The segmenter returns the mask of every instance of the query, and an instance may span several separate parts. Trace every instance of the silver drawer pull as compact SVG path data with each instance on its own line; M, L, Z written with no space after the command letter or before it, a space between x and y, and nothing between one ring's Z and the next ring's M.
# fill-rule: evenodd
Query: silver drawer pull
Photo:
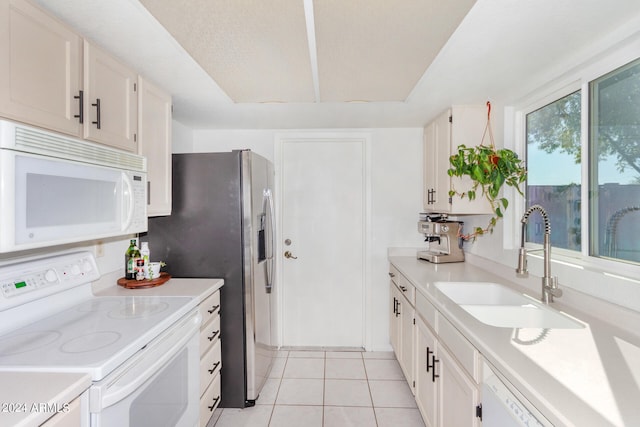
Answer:
M213 368L208 370L209 373L212 374L214 373L220 364L221 362L219 361L215 363L214 362Z
M206 311L210 314L212 314L217 311L220 306L221 305L214 305L216 306L212 306L212 308Z

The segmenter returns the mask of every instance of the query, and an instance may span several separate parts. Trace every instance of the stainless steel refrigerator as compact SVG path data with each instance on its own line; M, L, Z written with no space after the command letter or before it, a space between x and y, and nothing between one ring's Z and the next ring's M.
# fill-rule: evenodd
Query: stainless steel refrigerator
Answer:
M236 150L231 152L174 154L172 158L172 212L171 216L150 218L147 236L153 260L163 260L166 264L165 270L174 277L189 278L223 278L225 282L221 290L221 332L222 358L221 383L221 407L241 408L254 405L269 374L275 355L274 334L275 308L272 302L274 238L274 223L272 191L274 178L273 166L268 160L248 150Z

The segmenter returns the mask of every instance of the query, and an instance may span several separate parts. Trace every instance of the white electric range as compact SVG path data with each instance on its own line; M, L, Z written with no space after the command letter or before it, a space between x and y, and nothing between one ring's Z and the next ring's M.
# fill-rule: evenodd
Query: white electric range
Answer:
M186 297L163 297L139 296L131 289L131 296L93 296L90 283L100 277L94 258L88 251L34 260L0 267L0 371L17 372L77 372L91 374L92 384L88 392L88 413L85 417L89 426L194 426L198 419L199 386L198 381L199 352L197 335L201 321L194 299Z

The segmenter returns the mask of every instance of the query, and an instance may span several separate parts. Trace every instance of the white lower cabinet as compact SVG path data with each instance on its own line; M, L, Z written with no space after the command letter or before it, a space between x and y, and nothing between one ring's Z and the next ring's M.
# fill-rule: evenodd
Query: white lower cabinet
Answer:
M394 310L391 320L392 343L396 356L415 395L416 402L427 427L479 427L481 423L477 411L480 400L480 354L463 335L420 293L416 293L413 285L392 266L390 273L392 306ZM403 322L403 313L407 313L407 320Z
M439 337L425 322L420 316L417 316L416 353L415 394L418 407L427 426L432 427L474 427L480 425L480 419L476 414L476 409L479 404L479 385L476 379L472 378L473 373L466 371ZM472 356L477 360L478 356L476 350L471 348Z
M433 427L437 425L437 401L438 392L436 378L436 372L432 366L433 360L436 350L437 340L435 336L419 316L416 321L417 326L416 341L416 371L415 380L416 384L415 391L416 402L425 423L426 427Z
M202 302L198 307L202 317L202 322L200 330L200 419L199 425L203 427L207 425L215 409L219 404L221 397L220 378L222 366L221 353L220 326L220 291L216 291Z
M400 361L401 349L401 329L400 304L401 298L399 290L393 281L390 281L391 309L389 325L389 334L392 348L398 360Z
M414 299L415 291L414 286L404 281L404 277L397 272L392 270L390 273L391 280L390 285L390 290L392 298L392 311L390 321L390 329L391 343L404 375L410 386L412 393L414 392L414 350L415 316Z
M463 427L467 427L480 426L479 419L476 414L476 408L479 403L479 385L469 378L469 377L456 361L454 357L443 347L438 348L439 372L439 392L438 417L440 426Z

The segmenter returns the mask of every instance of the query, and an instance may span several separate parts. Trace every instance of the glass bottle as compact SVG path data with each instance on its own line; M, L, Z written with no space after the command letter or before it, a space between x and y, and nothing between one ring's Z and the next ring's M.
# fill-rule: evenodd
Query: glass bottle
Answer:
M130 245L125 254L125 279L130 280L136 280L136 265L137 259L141 258L140 252L136 244L136 239L130 239Z
M148 242L142 242L141 245L140 253L142 258L144 262L143 267L143 274L145 279L149 279L150 278L149 269L150 255L150 251Z

